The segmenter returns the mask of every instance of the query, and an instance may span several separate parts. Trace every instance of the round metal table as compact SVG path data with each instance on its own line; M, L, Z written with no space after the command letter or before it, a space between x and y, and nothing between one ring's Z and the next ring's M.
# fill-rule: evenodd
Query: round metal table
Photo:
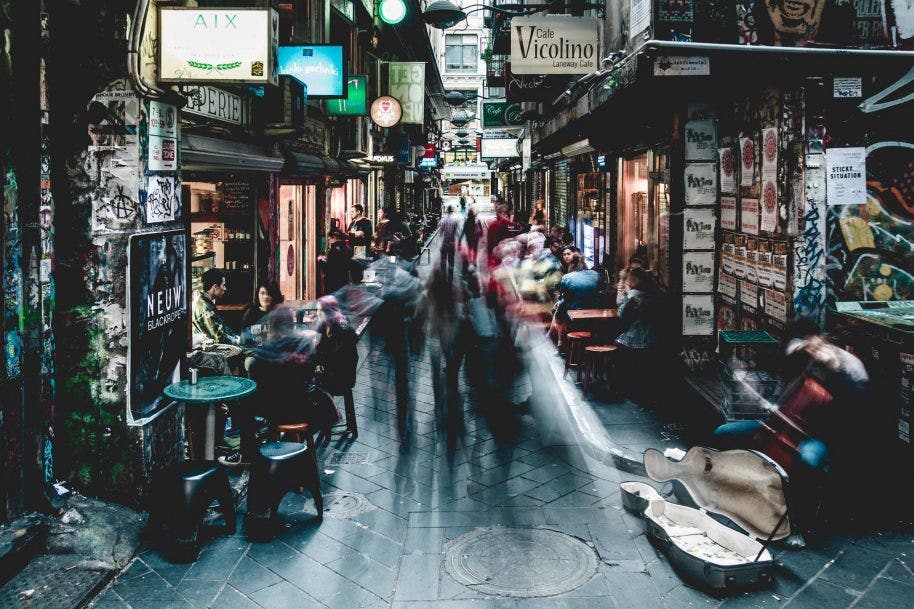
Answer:
M207 404L208 408L206 417L205 460L215 460L215 434L216 406L217 402L227 402L241 399L254 393L257 388L256 382L248 378L231 376L201 377L196 384L192 385L186 380L171 384L164 389L164 394L171 399L190 404Z

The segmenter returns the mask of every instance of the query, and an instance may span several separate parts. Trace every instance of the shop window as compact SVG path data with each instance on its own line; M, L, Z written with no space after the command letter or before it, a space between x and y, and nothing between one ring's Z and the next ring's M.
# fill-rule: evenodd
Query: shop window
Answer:
M669 288L669 216L670 212L668 154L651 152L636 157L622 160L620 164L620 177L618 193L617 263L620 268L625 266L632 257L641 258L652 272L660 285L665 288Z
M599 193L600 179L601 174L594 172L590 172L577 175L577 220L576 235L578 245L581 249L587 264L591 268L602 261L603 248L602 239L605 231L606 217L604 208L601 204Z
M476 35L449 34L445 36L445 71L448 73L469 73L473 74L477 73L479 59L478 40Z

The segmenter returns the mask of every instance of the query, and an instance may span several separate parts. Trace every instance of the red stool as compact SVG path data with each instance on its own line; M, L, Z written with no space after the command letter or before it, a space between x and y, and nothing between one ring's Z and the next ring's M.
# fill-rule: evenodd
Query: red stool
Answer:
M569 369L573 368L577 370L577 381L581 382L581 372L585 363L584 358L584 348L592 336L590 331L574 331L566 333L566 338L569 342L565 363L565 367L563 375L563 379L567 377Z
M595 379L600 368L599 364L603 364L602 369L608 373L612 366L612 359L613 355L618 349L618 345L608 344L602 344L600 345L589 345L585 347L585 363L584 392L587 393L591 384Z
M287 434L297 442L306 444L311 453L316 456L314 440L310 430L310 425L304 421L299 423L294 423L277 425L274 431L274 441L281 441L284 434Z

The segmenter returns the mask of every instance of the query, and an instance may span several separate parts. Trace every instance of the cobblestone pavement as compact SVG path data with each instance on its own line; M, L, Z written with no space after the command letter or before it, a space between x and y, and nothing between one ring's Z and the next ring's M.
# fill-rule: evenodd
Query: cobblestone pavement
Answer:
M359 374L356 397L360 434L356 441L337 440L319 450L323 489L328 497L326 519L317 524L311 498L289 493L280 507L286 526L275 540L250 544L239 519L238 534L211 538L194 564L169 564L156 552L144 550L94 602L94 608L183 609L213 607L228 609L330 608L335 609L527 609L752 607L893 608L914 606L914 539L910 534L887 533L856 539L841 536L802 551L779 551L775 585L770 589L720 599L685 585L643 533L643 524L622 509L617 482L644 479L612 467L613 460L592 447L594 420L611 447L638 454L644 447L677 445L676 430L653 413L632 403L581 402L571 406L546 403L545 407L590 410L556 418L541 405L522 417L518 436L508 443L495 439L485 419L468 404L462 445L450 452L437 420L430 362L424 359L411 361L412 435L408 448L398 441L392 372L382 346L369 352ZM554 433L558 418L590 428L576 444L571 433ZM534 397L557 389L560 375L534 378ZM554 360L553 354L537 352L537 359ZM561 389L571 396L576 390L569 384Z

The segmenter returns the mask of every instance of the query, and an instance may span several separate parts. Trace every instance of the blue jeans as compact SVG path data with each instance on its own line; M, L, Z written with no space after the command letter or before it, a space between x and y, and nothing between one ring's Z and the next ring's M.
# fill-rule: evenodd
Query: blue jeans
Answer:
M763 427L762 421L756 420L744 420L726 423L718 427L714 433L715 437L724 448L744 448L750 446L752 436ZM812 469L823 470L828 466L828 446L822 441L811 437L800 442L797 449L800 462Z

